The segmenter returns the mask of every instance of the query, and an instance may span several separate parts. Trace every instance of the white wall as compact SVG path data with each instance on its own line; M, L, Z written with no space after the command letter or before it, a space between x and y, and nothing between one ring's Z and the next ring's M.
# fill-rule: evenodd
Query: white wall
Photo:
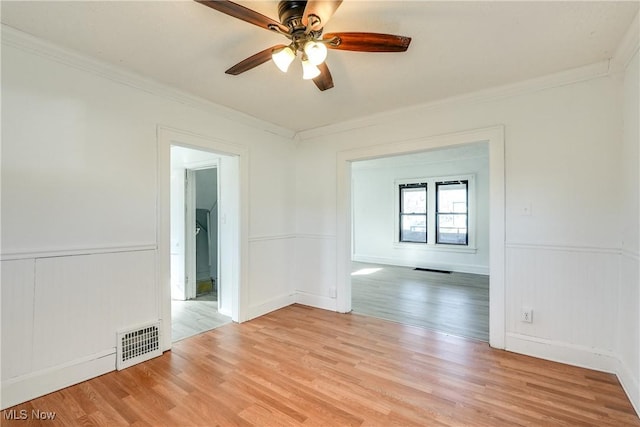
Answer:
M416 267L433 268L480 274L489 274L489 168L488 147L482 143L463 147L436 150L404 156L354 162L352 168L353 260L357 261ZM471 175L475 178L470 185L473 189L474 197L470 199L470 247L436 247L410 243L398 243L398 221L395 211L398 205L396 180L452 176Z
M631 58L624 72L624 81L622 90L623 114L623 132L622 167L619 175L622 197L622 250L620 264L620 283L617 337L617 349L620 359L621 381L636 408L640 413L640 226L640 134L639 111L640 53L636 50L635 55Z
M2 41L2 327L2 408L115 368L116 329L160 318L163 277L156 277L158 264L158 131L159 126L178 129L215 139L244 149L248 194L248 229L243 230L245 261L252 275L243 279L247 289L243 298L245 317L256 316L290 302L291 289L289 256L293 246L292 154L295 147L287 131L177 92L141 78L60 49L4 27Z
M505 128L506 208L506 348L571 363L611 370L614 357L618 284L618 265L621 239L620 206L619 179L622 111L618 96L619 81L606 75L606 66L574 71L577 82L572 83L570 73L438 104L409 109L302 133L297 153L298 247L295 264L305 267L297 272L295 283L301 295L300 301L328 307L336 303L331 287L336 277L336 218L343 213L337 211L336 160L339 153L366 147L392 144L500 125ZM520 322L519 310L523 306L533 307L534 321L531 325ZM585 72L593 72L592 78L585 78Z

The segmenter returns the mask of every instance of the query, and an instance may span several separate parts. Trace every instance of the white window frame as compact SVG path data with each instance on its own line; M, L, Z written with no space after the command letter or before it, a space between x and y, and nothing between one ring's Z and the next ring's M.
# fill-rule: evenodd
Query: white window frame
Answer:
M394 180L394 212L393 243L395 248L404 249L412 249L428 251L443 251L465 253L477 253L476 240L476 178L475 174L461 174L459 175L420 177ZM436 182L446 182L449 181L467 181L468 201L468 245L455 245L443 243L436 243ZM427 183L427 240L426 244L421 242L406 242L400 241L400 185L410 184Z

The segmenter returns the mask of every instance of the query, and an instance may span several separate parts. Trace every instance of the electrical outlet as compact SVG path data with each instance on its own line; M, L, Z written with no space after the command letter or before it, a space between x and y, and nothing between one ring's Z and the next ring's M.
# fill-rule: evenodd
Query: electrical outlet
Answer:
M524 322L528 323L532 323L533 319L532 320L533 310L530 308L525 308L523 307L521 311L521 321Z

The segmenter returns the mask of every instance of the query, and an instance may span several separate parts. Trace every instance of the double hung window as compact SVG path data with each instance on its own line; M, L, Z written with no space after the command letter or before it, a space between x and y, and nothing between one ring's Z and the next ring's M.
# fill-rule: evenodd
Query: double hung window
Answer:
M474 175L463 175L465 176L424 178L413 180L396 181L396 186L398 198L397 223L397 242L422 243L429 246L444 245L470 246L474 244L473 235L470 230L473 217Z
M399 216L400 220L399 240L402 242L418 242L427 243L427 183L417 183L415 184L408 184L400 185L399 191L400 195L400 212Z
M464 180L459 181L435 182L436 200L436 243L447 244L468 245L468 181Z

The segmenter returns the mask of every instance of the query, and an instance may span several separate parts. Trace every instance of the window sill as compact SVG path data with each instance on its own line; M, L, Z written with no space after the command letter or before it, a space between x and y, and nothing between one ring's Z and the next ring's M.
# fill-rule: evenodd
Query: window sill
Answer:
M442 244L428 244L416 242L415 243L409 242L394 242L393 246L395 250L396 249L408 249L429 252L448 252L469 254L473 254L477 253L477 248L469 246L461 246Z

